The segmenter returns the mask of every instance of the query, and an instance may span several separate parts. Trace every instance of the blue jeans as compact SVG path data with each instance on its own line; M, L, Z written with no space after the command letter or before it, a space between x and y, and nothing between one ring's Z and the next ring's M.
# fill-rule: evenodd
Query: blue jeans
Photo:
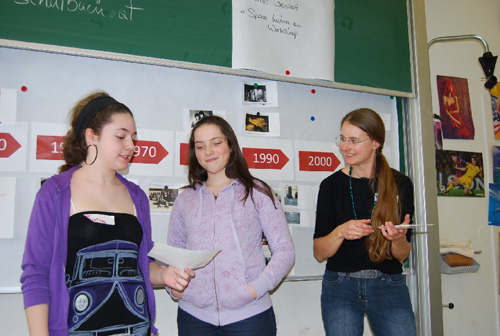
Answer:
M393 336L416 336L415 321L405 277L401 274L388 275L383 273L375 278L358 278L350 277L348 273L339 273L330 271L326 271L323 277L321 299L322 318L327 336L339 335L346 336L363 335L364 323L364 315L366 314L374 335Z
M178 326L178 335L183 336L253 336L257 335L262 336L276 336L276 322L273 307L259 314L237 322L223 326L216 326L200 320L186 312L180 308L178 308L177 322Z

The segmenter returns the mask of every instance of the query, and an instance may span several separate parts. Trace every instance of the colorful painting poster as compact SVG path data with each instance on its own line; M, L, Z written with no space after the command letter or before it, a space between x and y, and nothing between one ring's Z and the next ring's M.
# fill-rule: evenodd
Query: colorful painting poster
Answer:
M493 184L489 184L489 202L488 223L489 225L493 225L500 226L500 185Z
M442 123L442 128L443 138L448 139L474 139L474 135L475 131L471 111L468 83L466 78L461 78L442 76L437 76L438 95L439 99L440 115Z
M497 83L489 90L491 99L491 108L492 112L493 122L494 135L496 139L500 139L500 102L499 98L500 94L500 83Z
M492 150L493 174L493 183L496 184L500 185L500 147L498 146L492 146Z
M437 196L452 196L481 197L485 197L483 165L482 153L442 150L436 150L437 191Z

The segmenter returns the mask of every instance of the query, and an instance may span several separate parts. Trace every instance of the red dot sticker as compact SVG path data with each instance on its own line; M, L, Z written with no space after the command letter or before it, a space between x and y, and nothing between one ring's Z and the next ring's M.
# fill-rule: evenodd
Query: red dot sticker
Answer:
M25 86L22 86L21 89L22 92L25 92L29 89Z
M313 88L311 91L312 94L315 94L316 92L315 88L314 90Z
M285 74L288 75L290 75L290 71L288 70L286 70Z

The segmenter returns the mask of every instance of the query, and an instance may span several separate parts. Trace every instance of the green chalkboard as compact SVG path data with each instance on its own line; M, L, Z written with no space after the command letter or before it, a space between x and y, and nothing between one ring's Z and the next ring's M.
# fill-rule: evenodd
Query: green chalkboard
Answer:
M405 92L412 92L411 68L407 9L406 1L398 0L335 0L335 82L389 89Z
M0 39L28 42L118 53L225 67L232 67L232 0L11 0L0 0ZM411 93L412 88L406 1L396 0L335 0L335 82Z
M231 67L232 40L231 21L231 0L89 0L0 0L0 38L78 48L122 53L131 55L146 56L196 63Z

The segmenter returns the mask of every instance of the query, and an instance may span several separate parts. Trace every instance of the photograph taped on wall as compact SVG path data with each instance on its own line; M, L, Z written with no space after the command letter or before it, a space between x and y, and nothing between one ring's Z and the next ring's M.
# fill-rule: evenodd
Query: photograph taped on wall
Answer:
M279 188L274 188L273 186L273 192L279 202L282 204L281 191L281 189Z
M285 184L283 187L283 202L285 206L288 206L297 207L298 205L299 194L298 185L294 184Z
M300 216L300 212L296 211L285 211L285 215L287 220L287 223L293 225L300 225L301 223Z
M246 113L245 124L245 130L249 132L256 132L269 133L270 125L268 116L263 114L262 116L260 112L258 112L255 114Z
M184 129L186 132L190 132L197 122L203 118L207 116L216 115L225 118L227 113L224 111L208 109L209 108L201 109L186 108L184 111Z
M500 92L500 84L498 81L495 86L494 86L489 90L491 101L491 107L493 122L493 126L495 139L500 139L500 98L499 100Z
M264 256L266 264L267 265L271 259L272 255L267 239L263 232L261 242Z
M148 195L150 207L150 212L170 212L175 201L177 197L183 190L181 186L169 186L166 185L162 186L148 186Z
M205 117L213 115L213 111L207 110L189 110L189 115L191 122L191 128L193 128L196 124L199 121Z
M278 107L277 82L257 82L255 83L243 83L243 105L249 105L271 107Z
M245 133L249 135L256 136L280 136L280 122L279 113L275 112L247 112L245 116L244 129Z
M488 221L488 225L491 225L500 226L500 185L490 183L489 186L489 202Z
M474 139L475 130L471 110L468 83L467 78L461 78L446 76L441 76L437 75L437 82L439 103L442 126L443 138L448 139Z
M436 150L437 192L437 196L470 196L485 197L484 184L484 177L482 153L460 151Z
M492 170L493 168L493 183L499 185L500 185L500 146L492 146L492 153L493 165Z

